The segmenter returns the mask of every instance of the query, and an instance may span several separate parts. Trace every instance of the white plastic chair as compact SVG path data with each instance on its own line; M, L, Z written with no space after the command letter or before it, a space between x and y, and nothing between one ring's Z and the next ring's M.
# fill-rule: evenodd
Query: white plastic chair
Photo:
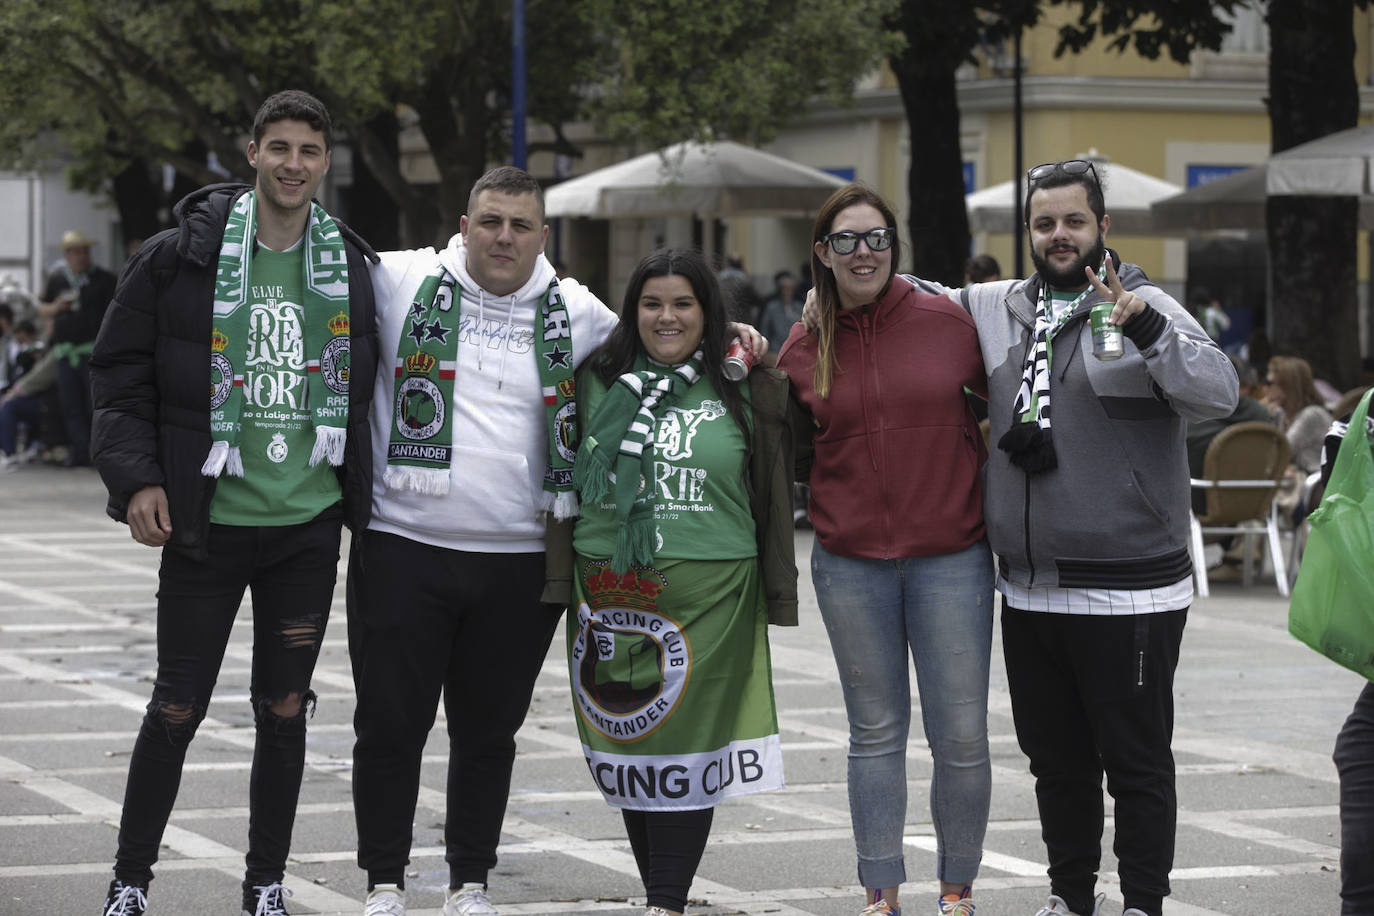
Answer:
M1290 580L1281 540L1274 498L1286 470L1291 452L1287 439L1274 425L1261 422L1244 422L1225 428L1212 440L1205 455L1203 477L1190 479L1191 486L1205 491L1206 511L1200 516L1190 511L1191 550L1198 593L1204 598L1210 594L1203 550L1206 539L1227 535L1242 537L1242 583L1247 587L1254 583L1255 558L1250 540L1257 535L1265 535L1278 589L1282 596L1289 596Z

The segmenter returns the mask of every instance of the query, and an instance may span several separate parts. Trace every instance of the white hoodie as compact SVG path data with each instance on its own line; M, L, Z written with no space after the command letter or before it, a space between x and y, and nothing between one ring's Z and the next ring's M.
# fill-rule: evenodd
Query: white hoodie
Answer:
M455 234L444 252L426 249L382 253L382 261L372 272L378 315L380 356L372 409L373 511L369 527L447 549L493 553L536 552L544 550L545 523L537 507L548 459L548 424L536 360L535 325L542 295L556 272L542 253L529 280L513 294L497 297L479 288L466 269L467 252L461 234ZM453 403L453 456L448 494L440 496L387 488L383 478L393 423L395 358L406 315L420 283L438 264L442 263L457 279L463 291L458 330L458 364ZM574 366L578 364L607 338L619 318L579 282L569 279L558 281L571 324Z

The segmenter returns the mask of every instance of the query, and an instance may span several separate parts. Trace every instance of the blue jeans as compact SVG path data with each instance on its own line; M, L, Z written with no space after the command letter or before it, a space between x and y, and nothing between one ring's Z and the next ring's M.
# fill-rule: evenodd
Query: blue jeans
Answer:
M827 552L817 540L811 558L813 582L838 669L849 721L848 787L860 882L867 888L897 887L906 879L902 841L907 799L906 748L912 708L907 652L915 664L924 731L934 762L930 791L931 814L937 842L937 878L950 883L971 884L978 872L990 806L991 776L987 723L993 584L991 554L985 541L951 554L886 560L846 557Z

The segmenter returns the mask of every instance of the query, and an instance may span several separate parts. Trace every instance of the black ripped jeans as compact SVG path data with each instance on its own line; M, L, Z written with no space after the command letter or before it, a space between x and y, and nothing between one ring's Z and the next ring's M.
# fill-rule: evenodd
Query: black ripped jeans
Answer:
M210 526L208 560L200 561L178 549L164 548L159 575L157 618L158 673L152 695L132 753L119 833L115 875L127 884L147 885L178 790L187 747L206 713L244 590L251 590L254 636L250 693L256 724L256 739L250 779L245 888L282 880L304 766L306 717L315 697L309 686L323 639L336 577L342 515L337 505L307 523L276 527ZM299 709L290 717L279 716L270 706L293 697L299 698Z

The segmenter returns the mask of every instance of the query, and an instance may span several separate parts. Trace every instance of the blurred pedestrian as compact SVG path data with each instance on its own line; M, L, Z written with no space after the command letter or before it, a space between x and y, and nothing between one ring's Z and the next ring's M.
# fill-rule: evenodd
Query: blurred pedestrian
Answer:
M720 270L718 277L720 288L725 299L727 313L732 320L758 326L761 321L761 314L764 303L744 265L743 257L737 253L732 253L727 257L725 266Z
M63 235L59 246L63 254L62 265L49 276L37 308L40 316L51 323L49 345L58 358L56 382L70 451L63 463L67 466L84 466L90 464L90 431L92 414L90 372L90 354L115 289L116 278L111 272L93 263L91 249L97 243L79 230L70 230Z
M1222 336L1231 328L1231 319L1218 300L1206 288L1198 288L1190 299L1190 309L1199 323L1213 341L1220 343Z
M578 373L580 449L575 462L582 514L575 527L575 610L567 620L568 657L580 738L593 779L610 805L620 808L647 897L646 916L677 916L684 912L691 884L709 836L715 805L726 798L783 788L783 769L767 642L767 624L796 625L797 601L790 498L794 454L787 380L781 371L756 365L744 381L729 382L722 373L724 351L731 338L721 292L699 252L671 248L648 255L631 275L617 327ZM675 773L661 791L654 784L655 773ZM650 480L647 490L619 483Z
M774 295L764 304L759 330L769 340L769 353L775 357L790 332L792 325L801 319L803 299L796 294L796 279L790 271L782 270L774 275Z
M13 326L8 343L14 347L8 359L7 382L0 387L0 471L12 471L36 456L41 447L39 440L42 416L42 393L53 384L56 363L50 358L40 372L38 366L44 354L33 321L24 318ZM21 429L26 432L27 442L22 452L19 446Z
M969 285L973 283L997 281L1001 279L1000 264L990 255L985 253L969 258L965 265L964 274L964 285Z

